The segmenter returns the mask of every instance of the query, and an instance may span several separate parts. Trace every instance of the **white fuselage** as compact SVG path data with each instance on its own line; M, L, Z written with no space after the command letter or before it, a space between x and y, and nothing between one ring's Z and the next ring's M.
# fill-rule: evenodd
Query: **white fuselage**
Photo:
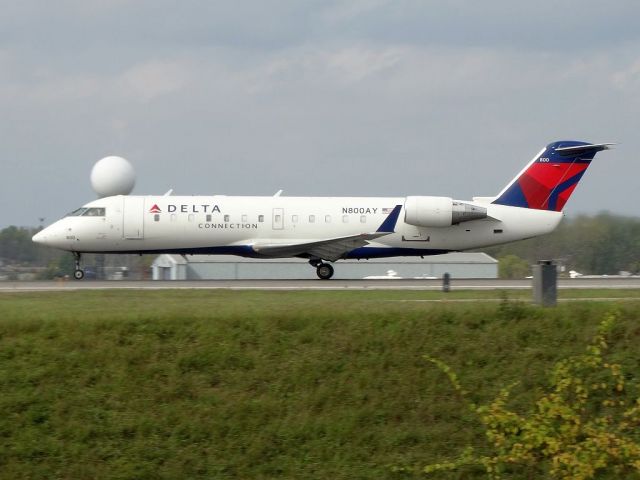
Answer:
M472 249L523 239L551 232L563 218L561 212L514 207L487 203L467 202L487 209L487 218L469 221L447 227L419 227L405 223L404 197L242 197L220 196L114 196L93 201L84 206L105 208L103 216L67 216L37 234L34 240L62 249L75 252L136 253L233 254L254 257L266 256L252 248L255 244L267 243L274 244L306 241L310 242L375 232L394 207L401 204L402 208L393 232L379 237L364 246L345 253L344 258L425 255Z

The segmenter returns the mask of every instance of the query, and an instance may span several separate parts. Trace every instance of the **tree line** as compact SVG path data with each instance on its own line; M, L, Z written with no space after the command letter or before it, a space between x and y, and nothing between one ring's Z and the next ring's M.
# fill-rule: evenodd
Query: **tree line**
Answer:
M7 264L17 264L25 266L42 266L58 256L60 252L34 243L30 238L42 228L22 227L10 226L0 230L0 260Z
M23 271L28 270L37 273L37 278L46 279L72 275L74 270L74 257L68 252L59 250L34 243L31 239L43 227L24 227L10 226L0 230L0 277L4 276L14 280L17 276L15 267ZM153 256L123 255L106 255L106 267L125 266L134 274L135 278L144 278L148 273ZM83 265L95 268L96 262L96 255L86 254L83 257Z
M610 275L624 271L634 274L640 274L640 218L620 216L606 212L595 215L582 215L571 218L565 218L556 230L550 234L526 240L484 249L486 253L500 260L503 272L503 276L521 276L517 274L509 275L511 269L517 270L523 266L527 267L539 260L546 259L554 260L565 266L566 271L574 270L583 274Z

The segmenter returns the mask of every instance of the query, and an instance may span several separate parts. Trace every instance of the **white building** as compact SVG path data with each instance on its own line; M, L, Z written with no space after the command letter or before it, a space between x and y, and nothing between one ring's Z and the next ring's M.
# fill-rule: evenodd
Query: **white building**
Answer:
M164 254L157 257L152 264L152 279L157 280L262 279L316 279L316 271L306 260L294 258L274 259L252 259L234 256L218 255L201 255L185 256L169 254ZM440 278L447 272L454 278L498 278L498 261L483 253L450 253L442 255L419 257L398 257L364 260L341 260L334 264L336 279L360 279L368 277L425 278Z

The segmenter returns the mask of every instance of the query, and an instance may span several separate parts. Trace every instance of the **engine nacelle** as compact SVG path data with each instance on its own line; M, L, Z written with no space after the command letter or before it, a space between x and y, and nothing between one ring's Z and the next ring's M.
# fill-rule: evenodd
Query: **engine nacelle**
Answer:
M405 201L405 223L416 226L423 227L446 227L458 224L464 222L488 217L486 208L455 200L449 197L421 196L408 196Z

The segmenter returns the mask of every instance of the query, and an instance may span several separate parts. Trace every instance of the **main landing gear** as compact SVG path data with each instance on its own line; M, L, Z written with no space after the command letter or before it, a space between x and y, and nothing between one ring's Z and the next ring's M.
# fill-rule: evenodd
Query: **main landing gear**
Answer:
M321 280L328 280L332 277L334 273L334 269L331 264L325 263L318 259L314 259L309 261L310 264L316 268L316 272L318 276Z
M80 265L81 257L81 253L77 252L73 252L73 253L75 260L75 270L73 275L76 280L82 280L84 277L84 272L81 268Z

